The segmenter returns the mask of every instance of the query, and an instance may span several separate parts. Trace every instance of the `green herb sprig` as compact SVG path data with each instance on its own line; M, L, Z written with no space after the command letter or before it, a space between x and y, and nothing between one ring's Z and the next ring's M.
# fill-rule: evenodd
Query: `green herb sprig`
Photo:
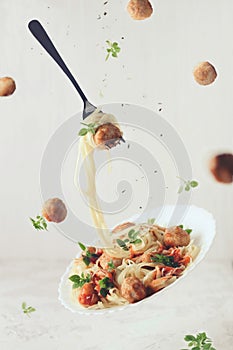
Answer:
M82 287L85 283L89 283L91 280L91 275L89 274L86 275L86 277L82 271L81 275L73 275L69 277L69 281L70 279L73 283L73 287L72 288L74 289Z
M107 54L105 60L106 62L109 59L110 55L115 58L119 56L118 55L121 50L121 48L120 48L118 43L116 42L112 42L108 40L106 42L108 46L107 50L106 48Z
M26 302L23 302L22 305L22 309L24 314L27 314L28 317L30 317L30 313L35 312L36 310L36 309L30 306L28 308Z
M205 332L201 332L203 333L199 333L195 336L191 335L186 335L184 338L185 341L188 342L188 347L191 347L191 350L216 350L212 345L212 340L209 338L207 336ZM184 350L189 350L187 349L181 349Z
M110 289L114 287L114 285L112 281L107 277L103 278L103 279L99 281L100 290L100 294L104 297L106 297Z
M87 124L82 122L81 124L87 126L84 128L80 129L79 133L77 134L80 136L85 136L88 132L92 132L90 133L95 134L95 131L98 126L96 123L91 123Z
M192 231L193 230L188 228L183 231L185 231L189 234L191 234ZM179 227L183 229L185 227L183 225L179 225Z
M155 222L156 221L155 218L149 218L147 221L147 222L149 225L153 225Z
M167 266L174 267L174 268L179 267L179 264L178 263L174 261L174 257L172 256L166 256L162 254L156 254L155 256L151 256L151 259L153 262L160 263Z
M200 184L195 180L186 180L182 178L178 177L176 178L179 178L182 182L182 183L179 188L178 190L178 194L180 194L183 190L184 189L186 191L190 191L191 188L194 188L198 186Z
M93 258L96 259L100 256L94 253L91 253L85 245L80 242L78 242L79 245L82 250L83 250L84 254L82 254L82 257L84 262L88 267L91 262Z
M30 219L33 225L36 230L47 230L47 223L44 218L44 217L38 215L37 217L36 215L36 219L34 219L30 217Z
M116 269L116 267L114 263L113 264L113 260L112 259L109 263L108 261L108 271L110 271L110 272Z
M143 241L139 238L137 238L139 233L139 231L134 231L136 230L132 229L128 232L128 238L124 239L125 240L117 239L116 241L119 246L124 250L129 250L129 245L132 244L138 244L142 242Z

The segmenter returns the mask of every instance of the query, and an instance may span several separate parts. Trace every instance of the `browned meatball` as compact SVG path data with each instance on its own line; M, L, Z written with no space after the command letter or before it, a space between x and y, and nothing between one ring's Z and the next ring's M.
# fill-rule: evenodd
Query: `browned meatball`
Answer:
M87 283L82 286L78 299L80 303L81 304L86 307L91 306L97 303L98 303L99 299L98 295L94 288L94 284L90 282L91 283Z
M129 301L129 303L133 303L143 299L146 297L146 289L142 282L137 278L135 277L129 277L125 278L121 286L121 294L125 299Z
M43 217L47 219L46 220L58 223L62 222L66 217L67 213L67 210L65 205L61 199L57 198L53 198L46 201L43 206L42 213Z
M128 13L129 13L131 17L135 20L143 20L151 16L153 12L153 9L151 3L147 0L130 0L127 6Z
M173 227L168 228L165 230L164 239L164 244L168 247L183 246L187 246L190 242L190 235L184 230L180 227L179 226L175 226Z
M0 78L0 96L8 96L14 93L16 86L15 82L12 78L8 77L2 77L4 78Z
M208 62L203 62L196 66L193 73L193 74L196 81L198 83L201 85L208 85L212 83L213 83L217 76L216 70L215 69L213 65L212 65Z
M217 181L224 183L232 183L233 181L233 154L221 154L212 158L209 165L210 170L213 175Z
M115 267L121 266L122 260L121 258L117 258L109 256L105 251L99 258L97 262L100 267L106 270L110 269L108 264L112 261Z
M115 146L119 143L122 138L122 133L119 128L115 125L111 123L107 123L101 125L97 128L94 136L94 140L97 146L101 147L102 148L111 148Z
M130 227L135 226L135 224L130 222L127 222L116 226L112 231L113 233L117 233L121 231Z

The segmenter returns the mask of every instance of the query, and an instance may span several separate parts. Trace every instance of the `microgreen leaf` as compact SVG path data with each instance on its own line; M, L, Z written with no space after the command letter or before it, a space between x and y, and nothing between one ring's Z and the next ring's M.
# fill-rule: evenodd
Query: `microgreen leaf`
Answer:
M36 219L34 219L30 217L30 219L33 225L36 230L47 230L47 224L44 218L44 217L38 215L37 214Z
M179 178L182 182L182 184L180 185L177 193L179 194L180 193L185 189L185 191L190 191L191 188L194 188L198 186L200 184L195 180L186 180L182 178L178 177L176 178Z
M152 219L148 219L147 223L151 225L153 225L155 222L155 218L150 218Z
M86 246L80 242L78 242L78 244L83 251L86 251Z
M73 289L81 287L86 283L89 283L91 280L91 276L92 275L88 274L85 276L83 272L81 275L73 275L69 277L69 280L73 282Z
M215 350L212 346L212 342L210 338L208 338L205 332L204 332L196 334L196 337L192 335L186 335L184 338L185 341L188 342L188 346L191 347L191 350Z
M173 267L175 268L179 266L179 264L178 263L174 261L174 257L172 256L166 256L162 254L156 254L155 256L151 256L151 260L154 262L162 264L168 266Z
M117 239L116 241L119 246L124 250L128 251L129 249L124 241L120 239Z
M90 133L95 134L95 131L98 126L96 123L88 123L90 124L80 123L86 126L85 127L85 128L80 129L79 133L77 134L80 136L85 136L88 132L92 132Z
M83 258L83 262L87 265L85 266L89 266L90 262L91 262L89 257L88 256L84 256Z
M34 312L37 310L31 306L27 307L26 302L24 302L23 301L22 306L23 313L28 314L26 315L30 317L30 313Z
M191 234L192 230L193 229L185 229L185 231L189 234Z
M107 277L104 277L103 279L99 281L100 290L100 294L104 297L106 297L110 289L114 287L114 285L112 281Z
M108 48L106 48L107 54L105 58L105 62L106 61L109 59L110 55L115 58L119 56L118 55L121 50L121 48L120 48L118 43L116 42L112 42L114 43L110 42L112 41L106 40L106 42L108 46Z
M187 228L187 229L184 230L189 234L191 234L192 230L192 229ZM183 229L185 227L183 225L179 225L179 227Z
M113 260L112 259L109 263L108 261L108 271L112 271L112 270L116 269L116 267L114 263L113 264Z
M194 180L193 180L191 181L190 182L190 186L194 188L198 186L198 182Z

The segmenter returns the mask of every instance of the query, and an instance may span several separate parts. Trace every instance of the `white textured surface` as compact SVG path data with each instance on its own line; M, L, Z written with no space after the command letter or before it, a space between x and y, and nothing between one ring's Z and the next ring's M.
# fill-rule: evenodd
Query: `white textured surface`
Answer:
M1 349L39 349L44 346L52 350L70 347L84 350L99 349L179 349L183 347L182 339L184 334L204 330L214 339L217 350L232 350L232 248L233 244L232 197L232 186L223 186L214 182L207 170L206 163L210 154L216 151L232 151L232 87L233 67L232 63L233 43L232 39L233 23L232 19L233 5L232 0L153 0L155 9L153 17L145 22L133 22L124 10L127 1L108 1L108 5L104 6L104 0L40 0L0 0L1 37L0 76L13 76L17 84L17 92L11 97L0 100L1 126L0 130L1 192L1 242L0 246L1 266ZM39 178L40 160L47 141L57 127L65 120L81 109L81 102L69 82L28 32L26 23L36 17L43 22L67 63L93 103L126 102L143 105L157 112L160 107L162 116L173 125L182 137L192 160L194 177L200 181L200 188L193 192L193 203L212 212L217 222L217 236L207 260L174 289L174 293L168 299L164 292L163 301L147 314L125 315L123 319L109 317L100 321L74 315L62 308L57 299L57 288L60 277L70 260L76 253L75 245L62 237L51 227L50 233L34 233L27 217L36 214L40 205ZM198 86L192 79L192 69L201 60L207 60L214 64L219 76L213 85L205 88ZM105 61L105 39L115 40L121 43L122 53L117 60ZM20 305L23 300L37 308L31 319L20 317ZM100 13L102 19L96 20ZM107 15L103 16L106 7ZM99 95L100 89L104 96Z

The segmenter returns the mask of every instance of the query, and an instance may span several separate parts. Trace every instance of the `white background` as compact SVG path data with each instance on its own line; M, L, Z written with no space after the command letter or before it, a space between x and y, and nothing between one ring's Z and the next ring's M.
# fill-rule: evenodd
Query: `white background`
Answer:
M193 298L188 298L184 310L175 310L171 319L176 324L174 317L179 317L181 327L167 331L172 338L172 343L160 324L159 333L160 341L155 348L162 349L181 348L183 334L209 328L218 349L227 350L231 348L232 330L232 316L227 315L228 305L224 304L219 317L214 310L224 300L218 297L232 298L231 275L233 232L232 205L232 185L222 185L215 182L208 171L208 158L216 152L232 151L232 108L233 58L232 23L233 3L229 0L173 0L153 1L154 13L150 19L140 22L133 21L125 10L127 1L110 1L104 6L104 0L68 0L64 1L44 0L0 0L1 35L0 76L11 76L16 80L17 90L13 96L0 99L1 126L0 130L1 188L1 238L0 253L3 269L2 273L7 287L3 291L4 312L2 316L5 321L9 310L12 315L25 297L29 303L42 303L41 309L48 315L48 328L54 318L60 317L68 322L66 329L57 320L57 328L51 338L39 338L38 344L50 344L50 349L62 349L61 332L65 333L72 346L76 335L69 330L73 323L87 335L86 320L79 320L62 309L56 300L56 287L60 276L71 258L75 255L76 245L62 236L51 226L49 232L34 232L27 217L37 214L41 207L39 183L40 162L48 140L58 126L82 108L81 100L68 80L43 50L28 31L27 24L33 18L39 19L46 28L69 67L92 102L97 105L113 102L125 102L142 105L157 112L162 107L161 115L180 133L191 159L194 177L201 185L193 192L192 203L204 208L213 213L217 224L217 237L206 262L189 277L189 286L185 287L185 281L177 288L177 299L173 300L176 305L179 292L192 293ZM146 349L156 341L151 324L132 324L132 337L137 333L137 343L128 335L126 347L119 341L121 348ZM192 71L197 62L208 60L216 67L218 76L214 84L206 87L200 86L193 80ZM118 58L105 61L105 43L107 39L118 41L122 50ZM7 338L5 327L4 349L13 349L15 342L19 341L17 334L9 333ZM190 312L193 302L206 305L193 319ZM110 340L100 340L99 330L96 332L97 345L112 349ZM37 348L30 340L21 339L21 349ZM16 292L13 286L15 280L20 284L26 283L28 293L22 288ZM36 287L38 280L29 273L33 270L43 284L41 293ZM84 345L86 336L81 341L82 349L91 349L95 344L94 339L90 340L90 347ZM116 318L114 325L122 337L124 332ZM197 284L206 298L198 291L195 299ZM43 317L37 321L46 324ZM170 316L172 307L165 312ZM165 317L164 328L168 324ZM147 326L150 338L145 331Z

